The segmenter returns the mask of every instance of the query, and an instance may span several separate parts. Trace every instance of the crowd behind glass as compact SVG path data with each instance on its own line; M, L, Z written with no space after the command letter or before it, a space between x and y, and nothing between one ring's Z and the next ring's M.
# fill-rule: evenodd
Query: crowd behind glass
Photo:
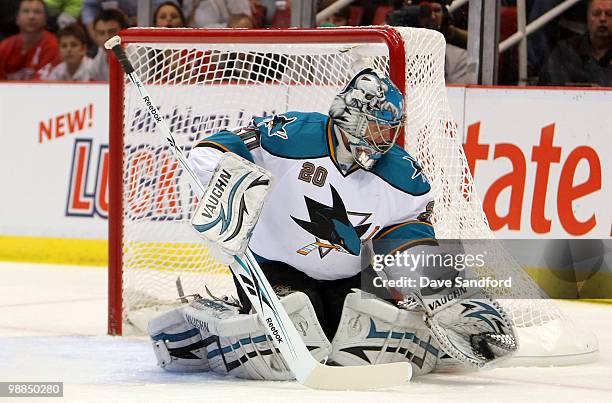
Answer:
M137 25L138 0L1 0L0 5L0 80L103 81L108 80L108 62L103 43L122 29ZM583 0L528 37L528 84L560 86L612 86L612 0ZM319 24L319 27L381 25L409 26L434 29L443 33L447 41L445 71L446 81L450 84L472 84L476 81L469 70L467 49L468 5L461 6L451 14L448 8L452 0L357 0ZM291 0L154 0L153 26L162 28L199 27L259 28L288 27L290 23ZM513 47L499 55L498 85L515 85L518 81L518 49ZM510 36L517 30L517 15L516 0L503 0L500 15L500 41ZM527 22L533 21L564 1L562 0L527 0ZM317 5L320 11L336 0L320 0Z

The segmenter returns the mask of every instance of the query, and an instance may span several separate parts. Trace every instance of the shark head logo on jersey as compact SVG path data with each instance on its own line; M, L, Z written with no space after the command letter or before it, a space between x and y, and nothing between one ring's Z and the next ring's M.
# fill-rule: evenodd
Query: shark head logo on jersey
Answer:
M298 119L295 117L287 118L286 116L280 115L274 115L264 119L259 123L257 125L258 127L265 126L268 132L268 136L277 136L285 140L289 139L288 138L286 128L286 126L296 121Z
M328 252L332 250L348 253L354 255L359 255L361 248L361 241L360 237L368 230L371 224L362 224L355 226L350 222L346 208L340 196L334 187L330 185L332 196L332 206L329 206L304 196L309 215L310 221L300 219L290 216L299 226L316 237L316 241L298 250L299 254L306 255L316 248L324 248ZM369 217L369 214L359 214L364 216ZM327 241L328 243L321 242L323 240Z
M330 115L348 142L348 147L342 139L338 139L339 147L344 148L351 153L354 160L365 169L370 169L395 143L403 125L404 112L403 95L387 76L370 68L366 68L355 75L342 91L335 97L330 108Z

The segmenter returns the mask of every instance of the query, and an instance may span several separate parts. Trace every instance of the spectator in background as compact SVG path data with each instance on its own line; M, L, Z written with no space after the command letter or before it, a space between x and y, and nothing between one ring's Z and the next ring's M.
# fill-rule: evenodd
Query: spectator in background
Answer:
M251 7L249 0L183 0L183 9L185 13L189 27L227 27L231 15L243 15L252 18Z
M228 28L251 28L249 29L255 28L255 26L252 18L244 14L236 14L230 16L227 25Z
M554 49L540 73L539 84L544 85L583 85L612 86L612 0L589 0L587 12L587 34L560 41Z
M475 82L475 77L468 72L468 54L465 49L452 44L447 39L445 58L445 79L446 83L470 84ZM443 33L449 30L449 24L448 20L450 17L446 5L450 2L443 0L431 1L419 1L419 3L426 3L431 10L429 18L423 17L421 20L422 27L436 30Z
M452 4L453 0L393 0L392 3L394 11L407 8L420 6L423 7L435 8L434 13L436 27L428 29L434 29L442 33L445 37L446 42L458 47L465 49L467 49L467 30L460 28L455 25L453 18L447 8Z
M255 18L256 13L260 18L259 24L254 24L258 27L267 27L271 26L276 12L276 0L250 0L252 15Z
M176 2L172 1L166 1L158 6L153 15L153 22L155 27L175 28L186 27L186 20L182 10Z
M436 30L442 33L448 23L445 23L445 18L450 18L446 6L449 2L447 0L413 1L413 5L403 6L394 10L387 15L387 23L390 25L418 27ZM466 84L475 83L475 74L468 71L468 55L466 50L452 44L447 41L446 45L445 60L445 80L447 84L453 83Z
M15 17L19 8L20 0L0 0L0 41L12 35L18 34L19 30L15 22Z
M435 20L435 29L442 33L445 37L446 42L452 45L463 49L467 49L467 30L454 26L453 19L448 10L448 6L452 4L453 0L436 0L432 1L422 0L417 0L412 2L415 4L423 3L424 4L431 3L432 10Z
M254 56L240 52L234 52L222 54L218 57L212 54L211 60L214 64L214 66L219 66L220 71L215 76L225 78L229 80L233 80L248 79L250 75L252 63L253 65ZM249 29L254 28L254 24L253 19L243 14L230 15L227 27L230 28L245 28ZM208 71L212 70L217 67L209 66Z
M147 72L155 81L163 81L173 83L178 83L187 77L186 75L194 70L194 65L196 64L194 54L190 54L187 49L177 50L167 49L163 50L159 49L149 49L149 67ZM186 26L186 20L181 8L175 1L166 1L158 6L153 15L153 23L156 28L181 28Z
M108 58L107 51L104 47L104 43L123 29L129 28L126 16L120 11L116 9L102 10L95 19L93 24L94 30L94 35L93 39L98 47L97 52L93 60L92 73L92 80L99 81L107 81L109 76Z
M94 27L95 18L104 10L108 10L115 9L120 11L127 17L128 25L136 25L137 21L138 0L83 0L81 15L82 22L86 27L90 38L95 38ZM165 0L153 0L153 7L157 6Z
M48 27L51 32L56 32L60 29L74 23L79 19L81 11L82 0L44 0L46 4L48 13Z
M586 16L587 0L582 0L577 3L549 22L545 25L528 36L527 44L528 50L528 73L530 77L537 79L538 74L548 59L553 49L560 40L566 39L585 32L586 28L585 24ZM529 24L541 17L555 7L561 4L565 0L532 0L531 8L527 3L528 16L527 23Z
M92 75L92 60L86 56L87 48L87 37L83 28L75 23L59 30L57 36L59 43L59 49L62 63L53 68L50 75L43 79L57 81L91 81Z
M45 30L46 20L45 3L41 0L21 0L16 18L20 33L7 38L0 43L0 80L25 80L38 79L49 72L51 68L59 62L59 55L56 37Z

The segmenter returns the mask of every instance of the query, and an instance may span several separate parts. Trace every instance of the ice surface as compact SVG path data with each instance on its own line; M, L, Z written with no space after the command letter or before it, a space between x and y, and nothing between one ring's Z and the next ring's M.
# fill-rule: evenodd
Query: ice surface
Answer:
M415 379L410 384L392 389L363 392L333 392L309 390L294 382L270 382L248 381L207 374L170 374L156 367L154 355L146 338L106 336L106 268L0 263L0 381L64 381L64 399L34 399L34 401L89 402L277 402L315 401L320 402L419 402L528 401L577 402L612 401L612 310L610 305L572 302L563 302L562 308L573 320L591 329L599 337L600 359L597 363L579 366L554 368L504 368L463 374L434 374ZM25 402L33 399L19 398L13 401ZM3 397L0 402L12 401Z

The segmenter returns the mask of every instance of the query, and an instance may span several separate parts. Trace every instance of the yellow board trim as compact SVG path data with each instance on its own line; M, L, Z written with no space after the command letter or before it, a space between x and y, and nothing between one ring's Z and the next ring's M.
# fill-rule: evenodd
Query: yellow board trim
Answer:
M21 237L7 236L0 236L0 261L75 265L98 266L104 267L108 266L108 242L104 240L89 240L64 238ZM131 242L130 246L132 253L137 252L141 259L148 260L146 265L139 267L144 270L163 271L181 271L194 273L207 272L225 274L229 275L230 271L226 266L216 262L200 244L194 243L175 243ZM203 262L208 262L206 268L201 267ZM194 256L198 256L199 260L194 260ZM159 262L153 266L152 261ZM170 253L175 249L178 253Z
M612 305L612 299L579 299L577 300L568 300L571 301L584 302L589 303L604 304L608 305Z
M547 268L525 267L524 269L537 284L549 295L554 299L585 300L592 302L608 303L612 295L612 273L607 271L601 271L593 274L587 279L578 280L579 282L563 280L557 277L551 269Z
M130 256L127 260L126 264L133 267L138 267L139 270L145 270L169 272L202 273L216 273L231 274L227 266L216 261L209 253L207 249L202 243L196 242L191 243L155 242L148 242L132 241L124 244L124 252Z
M89 240L65 238L20 237L10 236L0 236L0 261L97 266L108 266L108 242L104 240ZM589 279L580 283L580 301L608 304L612 303L612 272L600 272L595 274ZM562 281L557 278L547 269L527 267L525 271L549 294L556 298L569 299L575 298L576 284ZM181 260L183 257L170 254L164 264L169 266L165 270L188 269L198 272L197 268L192 267L193 262ZM151 255L167 252L168 245L163 243L141 243L139 247L146 248ZM214 268L216 272L229 274L229 270L223 265L217 263ZM210 259L206 253L201 257L204 261ZM164 270L162 267L151 267L150 270ZM420 239L408 243L419 241L424 241Z
M12 236L0 236L0 260L4 261L61 264L97 266L108 266L108 242L105 240L90 240L67 238L18 237Z

